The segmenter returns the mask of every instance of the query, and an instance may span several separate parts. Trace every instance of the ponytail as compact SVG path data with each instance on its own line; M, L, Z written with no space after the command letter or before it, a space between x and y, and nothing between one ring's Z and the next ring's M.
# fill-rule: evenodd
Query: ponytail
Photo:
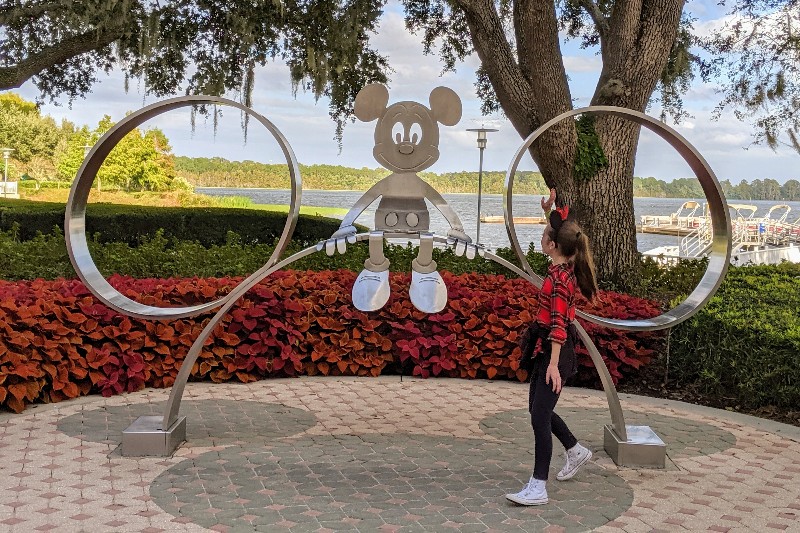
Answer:
M595 267L587 236L582 232L579 231L577 236L576 249L574 260L574 270L580 291L588 300L592 300L598 290L595 273Z
M551 228L550 238L555 241L564 256L572 258L576 278L580 291L588 300L592 299L598 290L595 273L595 267L587 236L583 232L578 224L572 220L565 220L557 230Z

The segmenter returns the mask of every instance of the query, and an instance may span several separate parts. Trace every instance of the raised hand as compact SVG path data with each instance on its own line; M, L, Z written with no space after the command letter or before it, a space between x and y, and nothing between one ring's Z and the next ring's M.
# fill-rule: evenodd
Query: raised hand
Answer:
M556 198L556 189L551 187L548 200L543 197L541 199L541 206L545 214L551 210Z

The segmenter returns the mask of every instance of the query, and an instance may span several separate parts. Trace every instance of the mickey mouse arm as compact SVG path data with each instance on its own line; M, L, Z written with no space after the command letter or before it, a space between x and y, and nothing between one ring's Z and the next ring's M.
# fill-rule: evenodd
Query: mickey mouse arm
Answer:
M453 237L468 242L472 242L471 238L465 234L462 223L456 213L436 190L424 181L426 191L425 198L429 200L440 212L450 224L451 228L448 232L448 236Z
M332 237L338 237L355 233L354 226L356 220L368 206L385 193L385 186L381 186L384 180L382 180L373 186L359 198L343 219L339 229L334 233Z

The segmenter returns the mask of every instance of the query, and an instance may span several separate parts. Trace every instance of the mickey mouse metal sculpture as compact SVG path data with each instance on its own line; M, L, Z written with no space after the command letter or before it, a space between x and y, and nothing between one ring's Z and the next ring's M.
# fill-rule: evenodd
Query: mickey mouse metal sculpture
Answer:
M383 253L384 238L391 234L414 236L420 240L418 256L412 263L412 278L409 295L414 306L423 312L434 313L441 311L447 303L447 289L432 258L434 239L429 230L430 217L426 203L426 199L443 214L450 226L447 236L459 255L466 254L471 258L482 251L465 233L459 217L438 192L416 174L432 165L439 159L439 123L449 126L457 124L462 115L461 100L455 92L445 87L434 88L429 97L430 109L417 102L403 101L387 106L390 94L384 85L372 84L363 88L356 97L354 109L357 119L366 122L376 121L373 154L377 162L393 173L370 188L355 204L344 218L339 228L326 243L326 254L345 253L347 243L355 243L355 219L379 197L380 201L375 216L375 229L369 236L369 256L352 289L354 307L363 311L374 311L383 307L389 299L389 261Z

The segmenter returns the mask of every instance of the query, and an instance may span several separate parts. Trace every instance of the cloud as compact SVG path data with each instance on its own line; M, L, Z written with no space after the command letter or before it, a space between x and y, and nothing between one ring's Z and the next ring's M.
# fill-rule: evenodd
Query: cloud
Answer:
M797 26L800 21L800 14L788 4L777 8L772 12L760 14L757 18L751 18L738 14L726 14L717 18L710 19L695 23L694 28L696 36L705 38L730 33L732 27L739 26L744 32L748 33L756 29L756 24L758 24L757 32L765 36L770 34L784 36L788 30L787 24Z
M568 73L578 72L585 73L594 73L599 74L602 69L602 61L600 57L596 55L587 55L585 56L563 56L563 60L565 68Z
M767 177L783 182L798 178L796 161L797 155L788 148L779 149L776 153L764 145L753 145L750 126L745 123L740 122L731 114L724 114L717 120L713 119L710 111L697 111L694 119L684 124L674 126L699 152L706 160L719 179L728 179L738 183L742 178L750 181ZM669 179L695 176L677 152L653 133L643 130L641 135L635 170L636 175L645 176L654 176L661 179Z
M395 72L390 75L391 100L417 99L421 88L428 87L433 88L440 85L446 85L459 93L464 100L477 101L474 86L475 77L474 73L479 65L476 55L471 56L453 72L442 73L443 65L439 59L436 46L432 55L423 55L422 34L413 35L405 27L403 15L395 11L387 11L381 19L377 34L371 40L371 44L382 54L388 57L390 66Z

